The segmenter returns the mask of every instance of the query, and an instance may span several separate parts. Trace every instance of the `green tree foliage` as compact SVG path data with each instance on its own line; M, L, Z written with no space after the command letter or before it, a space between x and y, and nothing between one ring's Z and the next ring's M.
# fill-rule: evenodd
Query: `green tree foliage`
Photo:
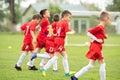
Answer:
M120 0L113 0L113 4L112 5L108 5L107 8L108 11L120 11Z
M59 14L63 11L62 10L58 5L54 4L50 3L52 4L49 4L49 8L48 8L50 12L50 16L51 16L49 20L50 20L51 24L52 23L52 19L53 15L57 13Z
M15 12L14 19L15 19L14 23L16 24L20 22L22 18L22 10L21 12L19 4L15 4Z
M0 21L4 21L3 20L5 16L4 12L1 10L0 11Z

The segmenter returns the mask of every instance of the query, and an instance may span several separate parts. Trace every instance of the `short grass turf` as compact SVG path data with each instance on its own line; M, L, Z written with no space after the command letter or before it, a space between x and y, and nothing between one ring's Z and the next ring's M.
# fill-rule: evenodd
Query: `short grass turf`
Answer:
M51 67L47 72L47 76L45 77L43 77L39 70L37 71L32 71L28 70L28 68L26 64L29 59L29 54L26 58L22 64L22 71L16 71L14 67L14 66L22 52L21 49L22 44L23 36L22 34L1 33L0 34L0 80L70 80L70 77L65 77L64 74L64 70L62 64L62 58L60 55L58 61L58 66L59 72L53 72ZM120 46L105 46L104 45L103 50L104 56L106 64L106 72L107 80L120 80ZM89 48L89 46L66 46L66 50L68 54L69 59L69 63L70 71L77 71L81 69L83 67L88 64L88 60L86 59L85 55ZM99 65L97 61L93 69L86 73L78 79L83 80L100 80L99 75ZM85 35L78 34L76 35L68 35L68 43L71 44L82 44L89 41L89 38ZM109 35L109 36L108 40L105 40L105 43L110 44L118 44L120 45L120 36L118 35ZM38 58L37 58L35 62L35 64L39 69L39 62L42 60ZM8 48L10 46L13 48ZM44 51L45 50L41 51L44 52Z

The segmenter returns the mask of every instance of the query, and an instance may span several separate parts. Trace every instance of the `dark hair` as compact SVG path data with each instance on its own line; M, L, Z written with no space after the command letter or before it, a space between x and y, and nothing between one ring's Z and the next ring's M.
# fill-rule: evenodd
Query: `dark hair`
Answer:
M54 22L59 21L59 18L60 20L59 14L54 14L53 17L53 21L56 21Z
M66 10L64 10L61 15L62 19L64 16L71 15L73 14L69 11L67 10Z
M102 11L104 12L101 12L100 16L100 20L105 20L103 19L110 16L108 12Z
M32 18L33 19L41 19L41 18L40 14L34 14Z
M45 16L43 16L47 10L48 9L42 9L40 12L41 17L43 18Z

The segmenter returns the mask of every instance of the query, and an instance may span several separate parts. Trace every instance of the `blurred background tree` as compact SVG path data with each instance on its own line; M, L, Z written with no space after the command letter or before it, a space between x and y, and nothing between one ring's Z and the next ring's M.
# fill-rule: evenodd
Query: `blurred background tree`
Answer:
M109 5L108 5L106 9L109 11L120 11L120 0L113 0L113 4Z
M50 15L51 17L49 19L51 24L52 22L52 18L55 13L56 13L60 14L62 11L62 9L56 4L54 4L50 3L49 6L48 10L50 11Z
M1 4L0 5L2 7L0 11L0 14L1 16L0 16L0 21L3 22L4 18L8 22L6 23L7 25L2 25L2 23L0 25L2 25L2 26L0 26L2 31L4 31L4 30L6 31L5 29L7 29L7 31L11 31L12 32L15 31L15 25L18 24L21 20L22 19L22 12L21 12L21 7L20 6L21 1L23 1L23 0L3 0L3 1L0 1ZM5 29L2 29L2 28L5 28ZM5 6L3 7L3 6ZM2 21L1 21L2 20ZM6 27L6 28L5 27ZM7 28L8 28L8 29ZM9 30L8 30L9 29Z

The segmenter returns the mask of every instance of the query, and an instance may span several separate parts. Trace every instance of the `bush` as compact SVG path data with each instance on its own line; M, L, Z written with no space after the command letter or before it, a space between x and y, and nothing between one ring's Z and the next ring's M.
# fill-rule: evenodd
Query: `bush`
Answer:
M3 27L5 26L0 25L0 32L10 32L10 29L7 27Z

